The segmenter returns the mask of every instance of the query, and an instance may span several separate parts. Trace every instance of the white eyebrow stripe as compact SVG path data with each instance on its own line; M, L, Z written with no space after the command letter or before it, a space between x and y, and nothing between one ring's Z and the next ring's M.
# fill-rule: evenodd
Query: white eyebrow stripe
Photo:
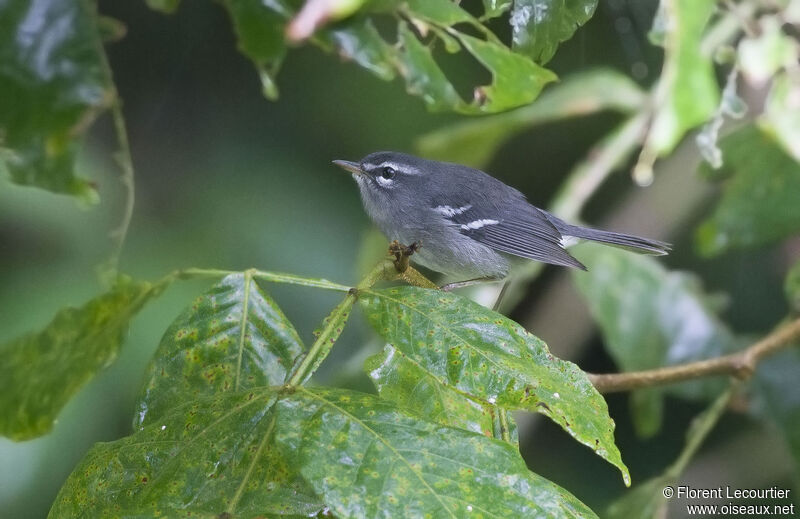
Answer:
M416 168L407 165L403 165L395 163L390 161L387 161L382 163L378 166L379 168L390 167L394 169L398 172L413 175L420 175L423 173Z
M448 205L434 207L434 211L435 211L449 218L462 213L470 209L473 205L469 204L461 207L453 208Z
M475 230L483 227L487 225L495 225L500 223L499 221L491 219L479 219L466 224L462 224L461 227L464 230Z

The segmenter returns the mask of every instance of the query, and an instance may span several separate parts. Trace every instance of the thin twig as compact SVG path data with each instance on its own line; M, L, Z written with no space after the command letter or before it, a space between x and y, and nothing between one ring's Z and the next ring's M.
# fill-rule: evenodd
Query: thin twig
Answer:
M104 266L104 275L113 278L116 274L119 261L133 214L135 199L134 176L134 170L129 142L124 116L122 110L122 102L114 82L113 73L98 30L96 37L96 49L100 57L101 67L105 82L110 85L112 98L110 108L117 140L118 150L114 156L121 171L120 180L126 191L126 197L122 218L119 225L109 233L113 243L109 257ZM95 25L99 27L99 19L96 9L94 7Z
M705 360L649 370L614 374L589 374L590 380L600 393L616 392L667 384L687 380L718 375L730 375L742 379L747 379L753 374L760 360L799 340L800 340L800 318L772 332L772 333L740 352Z

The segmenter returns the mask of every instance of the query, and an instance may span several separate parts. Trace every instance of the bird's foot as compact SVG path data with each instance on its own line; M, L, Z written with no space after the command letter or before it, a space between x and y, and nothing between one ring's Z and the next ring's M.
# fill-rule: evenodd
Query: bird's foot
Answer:
M422 247L421 242L416 241L408 246L401 244L397 239L391 242L388 253L395 256L395 266L398 272L403 273L409 268L409 258Z

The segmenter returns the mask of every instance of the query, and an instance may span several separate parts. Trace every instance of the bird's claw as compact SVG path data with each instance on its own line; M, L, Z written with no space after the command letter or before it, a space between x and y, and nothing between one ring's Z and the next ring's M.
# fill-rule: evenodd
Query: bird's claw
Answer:
M395 266L398 272L403 273L409 268L409 257L421 248L421 242L414 241L409 247L401 243L397 240L395 240L390 243L388 253L395 256Z

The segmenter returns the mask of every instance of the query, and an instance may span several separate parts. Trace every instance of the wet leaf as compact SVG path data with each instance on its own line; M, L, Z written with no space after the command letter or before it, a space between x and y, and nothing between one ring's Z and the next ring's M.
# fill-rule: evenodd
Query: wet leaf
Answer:
M38 187L57 193L73 195L85 202L95 202L98 198L95 189L89 181L76 175L74 165L85 131L100 112L109 106L113 98L113 86L107 83L103 70L100 44L95 14L90 7L93 3L68 0L42 0L35 2L23 0L10 0L0 4L0 146L10 149L13 153L0 156L15 183Z
M556 75L525 57L513 52L505 46L489 41L485 41L459 33L459 39L464 47L491 72L493 79L491 85L476 88L473 102L467 112L490 113L500 112L532 102L538 96L545 84L557 80Z
M627 484L630 477L613 440L614 423L608 415L606 403L579 368L573 364L553 357L545 344L512 321L469 300L453 294L413 287L399 287L383 290L371 290L361 293L359 299L369 321L383 338L443 384L480 400L508 409L519 409L542 413L558 424L580 442L590 447L599 455L620 469Z
M177 513L205 517L273 517L284 514L314 514L325 504L337 517L410 516L426 513L432 516L457 517L470 510L474 516L520 517L525 516L596 517L587 507L562 488L528 471L514 446L478 435L418 419L371 395L342 390L297 388L279 393L267 388L208 397L165 413L160 420L121 440L96 445L76 468L57 497L50 517L173 516Z
M688 130L706 121L713 115L719 101L719 90L714 73L712 60L698 51L704 31L716 3L712 0L661 0L659 23L663 23L663 45L665 49L665 60L659 84L655 87L659 103L645 145L648 154L660 156L669 153Z
M406 0L408 8L407 12L412 18L441 26L448 27L458 24L465 23L471 25L480 31L487 31L481 23L456 3L449 0Z
M414 411L427 420L497 438L501 437L500 431L495 426L497 421L492 407L471 398L453 387L443 383L432 374L390 345L386 345L383 351L366 360L365 369L375 385L381 398L394 402L406 409ZM509 425L512 442L516 443L516 426ZM506 414L508 423L513 425L513 418L510 412L503 410Z
M43 330L22 337L2 347L3 361L0 367L0 434L15 440L25 440L40 436L50 431L61 409L98 372L112 363L118 354L128 323L147 301L158 294L166 286L120 279L113 289L80 307L61 310Z
M514 0L510 21L512 32L513 49L517 52L526 54L539 63L545 63L551 59L560 43L571 38L577 28L587 22L594 14L597 4L597 0Z
M712 214L698 228L696 234L696 244L701 253L708 256L716 255L728 250L755 247L781 239L798 232L800 225L800 165L791 157L769 136L751 124L723 138L720 146L723 151L723 166L718 171L701 164L700 172L712 179L723 179L723 193Z
M275 76L286 54L286 45L284 39L284 28L287 19L291 16L291 12L279 1L265 3L260 0L227 0L224 4L230 15L237 38L239 50L251 60L255 65L262 83L263 93L269 99L277 99L278 91L275 81Z
M287 515L311 515L321 510L323 505L287 462L283 453L273 448L276 394L267 387L251 391L234 393L230 392L205 397L163 413L159 420L139 429L132 435L113 442L96 444L71 474L56 499L48 517L170 517L183 516L213 518L228 517L283 517Z
M276 304L256 282L251 271L227 276L194 301L167 329L147 371L143 394L138 404L134 427L151 424L172 408L204 396L265 386L278 386L286 382L297 357L305 350L295 329Z
M361 21L356 21L343 27L331 29L320 33L320 37L334 45L339 55L344 59L351 60L361 67L372 73L383 80L392 80L395 76L394 64L395 50L380 35L370 20L366 19Z
M422 97L429 110L434 111L464 110L465 104L433 58L429 49L418 40L406 23L400 23L398 29L398 40L402 47L402 51L398 57L399 72L405 78L407 93Z
M275 434L277 444L337 517L399 517L420 516L443 517L596 517L589 509L565 490L529 471L515 447L484 436L422 420L398 410L394 405L370 395L341 390L299 388L292 396L279 399L277 406L279 418Z
M623 250L587 243L572 249L576 257L587 266L588 272L573 273L572 277L602 333L607 350L623 372L648 369L715 357L738 349L740 343L709 307L708 295L703 294L696 278L685 273L668 271L651 257L638 255ZM662 389L647 388L634 393L631 403L635 411L634 423L640 435L647 436L658 431L661 423ZM670 390L689 398L709 398L719 393L726 381L721 377L682 383Z
M417 143L417 147L425 157L455 162L480 168L486 165L500 147L510 138L526 129L553 121L590 114L604 110L611 110L629 114L641 107L645 99L643 91L628 77L609 69L599 69L572 75L546 89L534 103L510 112L461 122L422 136Z

